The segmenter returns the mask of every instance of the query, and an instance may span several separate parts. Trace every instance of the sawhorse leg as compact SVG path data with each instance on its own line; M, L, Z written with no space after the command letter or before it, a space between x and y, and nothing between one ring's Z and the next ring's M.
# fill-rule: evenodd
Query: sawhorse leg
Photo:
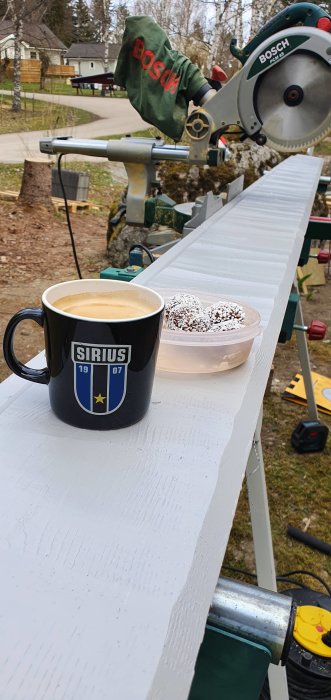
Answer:
M314 393L311 371L307 339L305 332L298 330L296 332L296 336L299 358L301 366L307 401L308 415L311 420L319 420L317 408ZM304 326L304 322L301 303L299 299L296 309L295 318L295 325Z
M246 469L246 479L251 519L255 556L258 585L269 590L277 591L276 577L268 503L261 439L262 409L261 410L255 434ZM284 667L270 665L268 675L271 700L289 700L286 672Z

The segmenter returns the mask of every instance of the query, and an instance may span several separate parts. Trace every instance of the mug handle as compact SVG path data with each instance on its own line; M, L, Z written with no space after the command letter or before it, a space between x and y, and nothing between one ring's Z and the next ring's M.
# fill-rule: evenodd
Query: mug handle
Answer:
M44 368L40 370L31 368L23 364L16 358L13 347L15 329L20 322L24 320L29 319L36 321L40 327L44 327L44 311L40 308L28 308L20 311L12 317L8 324L4 334L3 345L3 350L5 359L8 365L13 372L20 377L36 383L48 384L50 380L50 374L48 368Z

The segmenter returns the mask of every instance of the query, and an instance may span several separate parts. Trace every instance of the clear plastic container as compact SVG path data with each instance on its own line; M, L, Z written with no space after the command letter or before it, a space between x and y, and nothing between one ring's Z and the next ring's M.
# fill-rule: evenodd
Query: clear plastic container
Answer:
M156 290L166 301L170 296L180 293L188 293L196 295L205 307L220 301L230 301L241 305L245 311L245 319L243 328L230 331L208 332L188 332L177 330L162 329L160 345L157 363L157 370L180 373L204 373L219 372L231 369L244 363L247 359L251 350L254 339L260 332L260 315L255 309L240 301L220 295L208 294L191 290L173 289L160 289Z

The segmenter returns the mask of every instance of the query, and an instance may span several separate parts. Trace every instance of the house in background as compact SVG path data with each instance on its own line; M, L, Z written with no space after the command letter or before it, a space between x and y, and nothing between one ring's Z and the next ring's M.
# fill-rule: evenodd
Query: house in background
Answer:
M66 64L73 67L76 75L85 76L101 73L105 71L104 55L105 51L104 43L75 43L70 46L66 53L65 58ZM114 73L116 66L121 44L109 44L109 52L108 71Z
M23 32L23 37L21 45L21 59L26 60L35 59L40 60L40 53L46 53L50 60L50 65L62 65L64 62L64 58L67 48L45 24L34 24L24 23ZM14 59L14 34L13 25L10 20L2 20L0 23L0 59Z

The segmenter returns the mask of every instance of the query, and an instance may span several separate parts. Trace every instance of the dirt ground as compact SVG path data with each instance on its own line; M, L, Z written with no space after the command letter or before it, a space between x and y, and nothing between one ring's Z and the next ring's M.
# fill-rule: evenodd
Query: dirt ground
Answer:
M69 235L64 214L54 214L46 209L33 207L33 210L19 207L16 203L0 202L0 333L2 338L6 323L16 311L26 307L40 306L41 293L53 283L77 278ZM79 212L70 216L74 233L78 257L83 277L98 277L100 271L109 265L106 255L106 236L107 218L106 213L102 214ZM21 362L25 362L44 348L43 331L33 321L23 321L15 332L15 351ZM10 372L1 353L0 364L0 381L4 379Z
M0 332L2 337L7 322L16 311L29 306L39 306L42 292L49 286L57 282L77 278L67 226L64 214L53 214L42 208L23 208L14 203L0 202ZM77 252L83 276L98 277L100 271L109 265L106 249L107 212L88 213L80 211L70 216L75 237ZM328 329L324 343L310 343L312 368L322 374L330 374L331 342L331 279L326 279L326 285L319 287L315 287L309 301L302 299L305 322L308 323L313 317L326 322ZM299 369L296 344L292 342L277 346L275 360L274 389L283 390L291 378ZM43 332L33 321L24 321L18 328L15 335L15 352L24 363L44 347ZM7 377L10 372L1 353L0 364L0 381Z

